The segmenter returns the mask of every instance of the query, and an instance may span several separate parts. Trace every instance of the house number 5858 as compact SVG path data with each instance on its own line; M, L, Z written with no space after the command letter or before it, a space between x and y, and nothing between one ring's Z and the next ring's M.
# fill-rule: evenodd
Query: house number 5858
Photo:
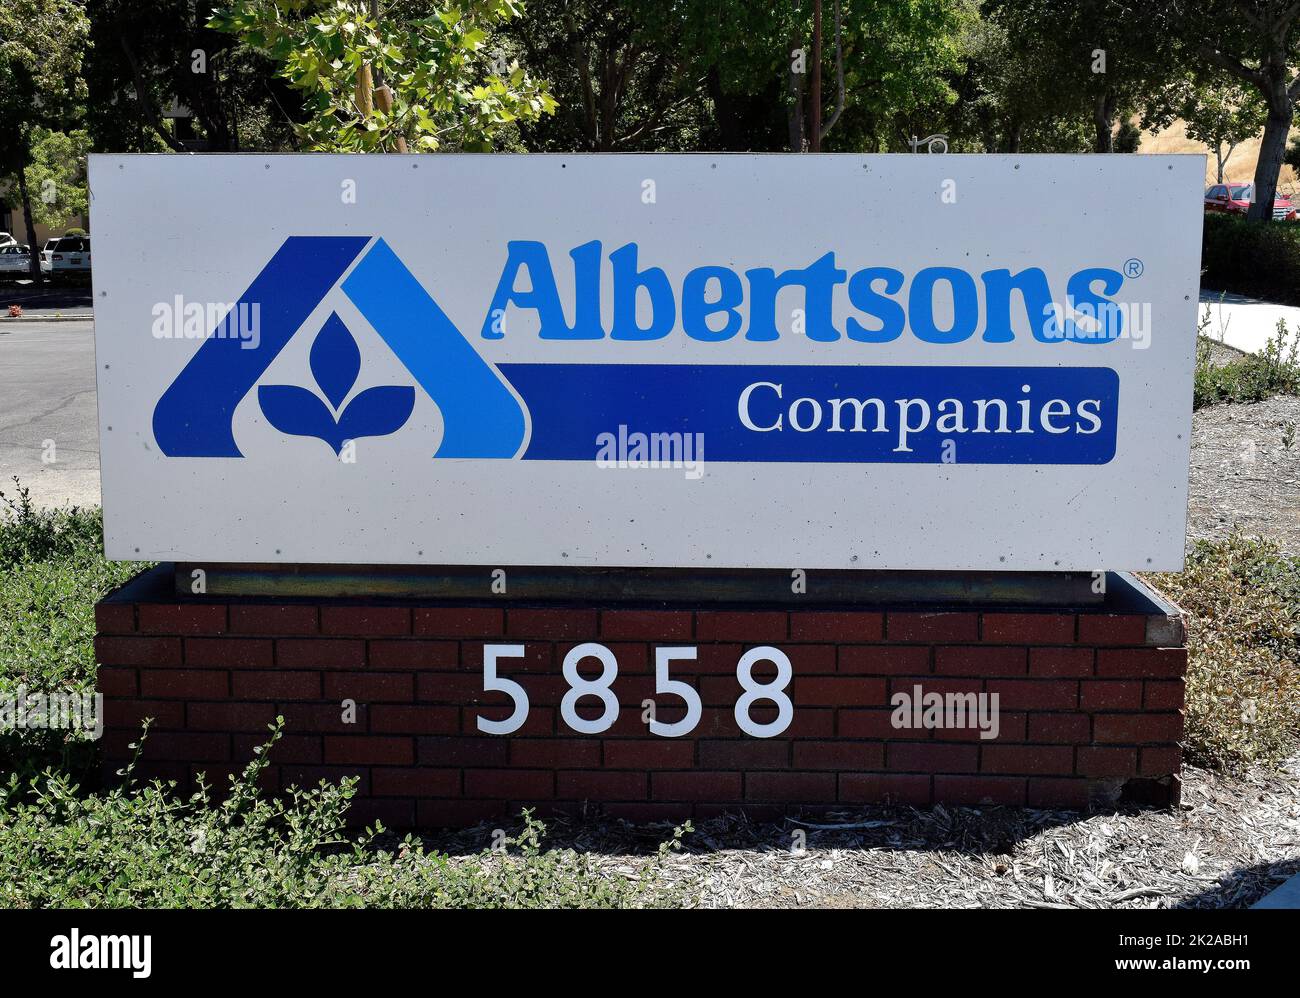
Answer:
M735 722L746 734L764 739L786 731L793 717L793 704L785 691L793 675L790 660L781 650L764 645L745 652L737 663L736 675L743 691L734 707ZM576 646L566 654L561 671L570 686L561 701L561 718L572 730L586 734L598 734L610 729L618 718L619 702L611 687L619 674L615 654L602 644L591 642ZM650 733L664 737L680 737L691 733L702 717L702 702L698 692L689 683L669 678L672 662L696 660L696 647L660 647L655 649L656 694L677 697L686 705L685 717L671 724L652 719L649 724ZM520 729L528 719L529 707L528 693L520 683L496 674L499 660L524 657L523 644L484 645L483 691L503 692L511 698L514 709L505 720L495 721L478 716L477 729L488 734L505 735ZM766 723L755 722L750 713L753 704L766 700L777 706L777 719ZM583 698L596 698L602 706L600 715L590 720L579 717L576 707ZM763 660L774 664L778 673L771 683L758 683L753 676L754 666ZM602 672L595 679L584 679L578 670L579 663L591 657L600 663Z

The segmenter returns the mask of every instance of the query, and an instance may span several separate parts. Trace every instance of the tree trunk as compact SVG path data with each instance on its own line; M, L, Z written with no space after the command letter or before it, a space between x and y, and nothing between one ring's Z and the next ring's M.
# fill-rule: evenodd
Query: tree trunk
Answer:
M813 33L811 67L811 86L809 103L810 109L809 142L809 152L820 152L821 146L822 114L822 7L821 0L813 0Z
M1114 96L1109 93L1098 94L1094 103L1093 117L1096 133L1094 151L1098 153L1113 153L1113 120L1115 101Z
M803 82L803 73L795 72L793 66L794 52L799 46L799 37L792 36L788 49L792 66L789 73L789 84L790 102L788 112L789 143L791 152L802 152L804 147ZM805 55L803 69L807 70L807 60Z
M1266 121L1254 178L1254 200L1248 211L1247 218L1256 221L1271 220L1278 181L1294 112L1284 84L1274 84L1269 100L1270 110Z
M1023 128L1023 124L1018 119L1008 124L1005 142L1006 147L1005 151L1009 154L1016 154L1020 152Z
M30 192L25 177L25 169L29 162L30 133L23 132L18 135L20 154L17 175L29 250L29 272L34 284L40 284L39 251L31 208Z

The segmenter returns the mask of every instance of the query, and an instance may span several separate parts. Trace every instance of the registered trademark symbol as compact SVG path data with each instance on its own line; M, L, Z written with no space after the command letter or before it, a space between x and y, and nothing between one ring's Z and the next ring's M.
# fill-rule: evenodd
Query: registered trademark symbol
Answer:
M1130 258L1124 262L1124 274L1128 277L1133 278L1140 277L1144 271L1144 264L1140 259L1134 258Z

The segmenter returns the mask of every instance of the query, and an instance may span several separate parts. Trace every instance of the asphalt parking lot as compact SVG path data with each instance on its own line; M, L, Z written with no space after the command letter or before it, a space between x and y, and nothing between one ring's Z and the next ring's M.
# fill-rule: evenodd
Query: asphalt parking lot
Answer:
M85 319L69 321L0 321L0 489L11 496L14 475L31 490L33 498L42 505L96 505L100 504L98 438L92 320Z

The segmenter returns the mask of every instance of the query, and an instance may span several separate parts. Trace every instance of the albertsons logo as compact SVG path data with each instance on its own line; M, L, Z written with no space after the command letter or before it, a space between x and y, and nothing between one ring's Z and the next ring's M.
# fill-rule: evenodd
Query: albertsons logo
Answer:
M939 365L821 364L762 363L765 345L782 337L774 316L781 287L802 288L809 347L843 338L865 344L889 343L905 333L941 348L978 337L991 353L1016 338L1010 322L1014 298L1021 302L1034 339L1044 344L1108 344L1126 335L1123 306L1113 299L1126 279L1121 271L1090 267L1067 277L1062 310L1042 268L991 269L977 275L958 268L927 267L908 277L892 268L869 267L848 275L829 252L801 269L736 271L712 264L691 270L676 289L662 268L639 265L635 242L608 253L613 275L613 329L600 327L602 246L596 241L570 251L574 267L573 326L568 325L545 244L512 241L480 335L487 341L503 338L498 322L509 307L537 312L540 340L591 341L592 363L489 363L482 357L381 237L289 237L230 312L258 317L255 337L211 333L156 405L153 432L164 455L180 458L243 457L234 432L236 408L254 391L261 417L280 434L318 439L337 456L349 441L396 434L409 424L421 390L437 408L443 432L431 458L591 461L617 433L705 436L712 461L844 463L903 462L964 464L1105 464L1115 456L1120 384L1115 370L1102 366L1001 366ZM655 341L677 331L702 344L744 339L748 363L605 363L600 341ZM358 341L336 310L318 323L307 323L336 287L377 334L414 383L357 384L362 368ZM310 385L261 380L291 339L310 336ZM855 310L841 332L833 320L833 299L842 290ZM948 288L953 304L950 326L941 323L936 305L939 286ZM642 291L650 302L650 326L640 327L635 302Z
M153 420L154 435L163 453L172 457L243 457L233 435L234 411L294 336L308 333L303 324L371 242L370 237L299 237L290 237L244 293L234 311L258 303L258 339L253 350L241 338L209 337L156 405ZM483 360L383 240L377 238L340 284L343 292L441 411L445 430L436 456L456 458L511 458L517 455L525 438L525 416L520 404L491 366ZM409 419L416 399L413 385L377 385L364 388L343 404L355 387L361 358L355 337L335 313L314 334L309 360L317 390L301 385L260 385L256 396L265 419L282 433L320 438L338 454L346 440L396 433Z

